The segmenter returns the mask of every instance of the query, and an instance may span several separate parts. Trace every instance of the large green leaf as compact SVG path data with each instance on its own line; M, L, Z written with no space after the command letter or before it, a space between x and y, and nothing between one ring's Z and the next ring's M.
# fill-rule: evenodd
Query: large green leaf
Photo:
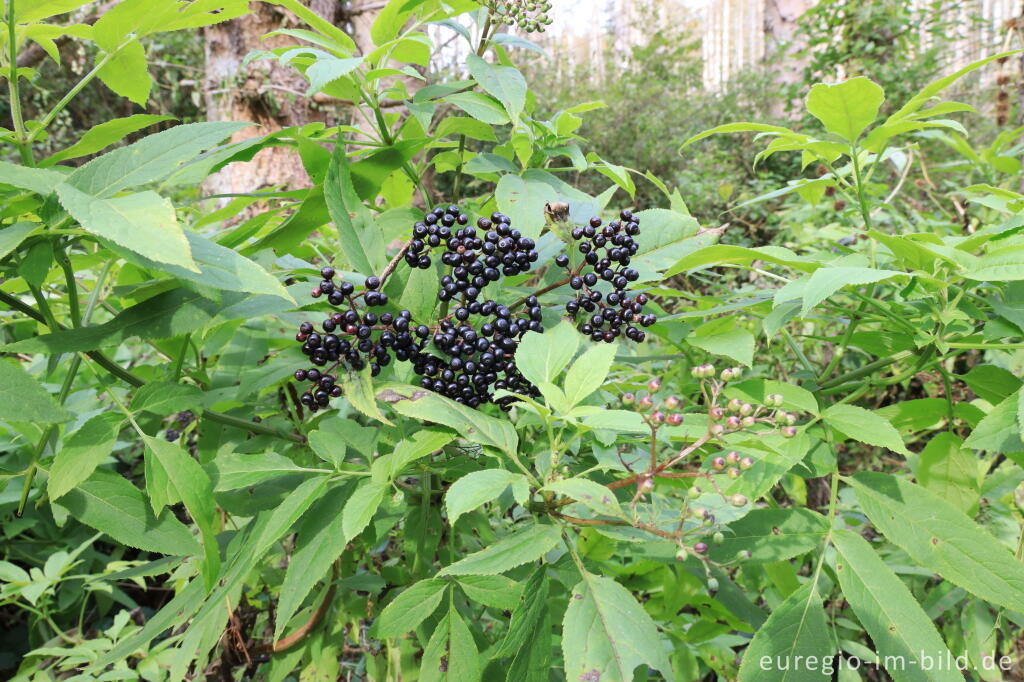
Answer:
M5 161L0 161L0 184L9 185L17 188L31 191L44 196L49 194L59 185L63 182L65 177L60 171L37 168L25 167Z
M67 182L83 193L100 198L110 197L122 190L154 182L175 172L180 166L249 124L229 121L185 124L148 136L133 144L116 149L93 160L77 169L68 177Z
M149 72L146 51L139 40L132 40L121 46L115 51L109 53L102 51L96 55L96 65L100 67L97 74L101 81L115 93L141 106L145 107L153 84L153 78Z
M578 347L580 335L569 321L563 321L553 328L541 333L531 331L524 335L515 353L516 365L527 380L536 385L551 382L563 371L575 354Z
M204 560L202 570L208 589L212 587L220 568L220 556L217 540L217 518L212 485L209 477L198 462L179 446L163 439L145 436L144 440L147 448L161 465L176 493L176 498L181 499L200 532L203 540L204 552Z
M372 368L367 364L361 371L346 371L340 382L345 397L353 408L364 414L385 424L391 425L390 421L383 415L376 401L376 397L373 391L372 374Z
M823 676L821 665L808 663L810 656L819 663L833 654L833 647L821 600L813 581L809 581L790 594L771 614L765 623L760 627L744 653L739 673L739 682L820 682L828 677Z
M500 469L487 469L467 474L452 484L445 495L445 504L447 511L449 524L454 525L461 515L497 498L505 489L518 483L522 486L526 485L525 475Z
M415 628L435 611L449 585L448 581L437 579L429 579L420 581L407 588L384 608L373 627L374 637L387 638L397 637Z
M952 660L952 656L930 620L909 590L860 535L848 530L836 530L831 538L839 554L836 569L843 596L850 604L873 641L879 657L895 682L963 682L963 673L944 667L935 667L935 662Z
M341 515L344 541L348 542L360 534L369 524L390 488L389 483L381 483L365 480L348 500Z
M63 423L73 418L72 413L57 403L32 375L28 374L18 363L0 360L0 420L9 421L20 421L49 424Z
M77 431L66 437L51 466L47 483L47 490L51 500L57 500L77 485L91 476L96 467L110 456L124 418L120 413L101 413L84 423Z
M887 474L863 471L851 479L863 511L877 528L891 541L904 549L915 562L991 603L1024 613L1024 565L990 533L945 500L920 486Z
M963 446L961 439L953 433L946 432L937 434L930 440L920 455L916 471L916 476L919 483L965 513L970 513L977 508L980 494L978 487L979 463L973 452Z
M876 119L879 109L885 98L881 87L866 77L860 76L832 85L821 83L815 84L807 95L806 102L807 111L820 120L828 131L841 137L851 143L855 142L866 128Z
M146 384L138 389L132 399L131 404L132 411L146 411L161 415L186 410L196 410L202 407L202 392L197 386L190 384L155 381Z
M74 144L59 151L42 161L40 165L50 165L63 160L77 158L98 152L115 143L132 133L154 124L174 119L170 116L147 114L135 114L127 117L117 118L99 123L83 133Z
M548 184L532 177L525 178L512 174L506 174L501 177L495 190L495 199L499 210L509 216L514 224L525 236L533 238L539 237L545 222L544 208L546 204L557 200L558 195L555 189Z
M442 100L461 109L475 119L486 124L495 125L501 125L509 122L509 117L503 105L493 97L475 92L463 92L449 95Z
M564 384L565 395L570 405L576 405L602 386L606 380L616 353L619 348L618 344L611 344L601 343L591 347L574 362L567 372Z
M849 438L871 445L883 447L902 454L909 454L899 433L890 422L876 413L853 405L838 404L829 408L822 413L823 420L830 426Z
M154 515L142 492L121 476L99 468L87 479L61 497L59 504L67 509L73 518L106 534L118 542L137 549L171 555L194 555L201 549L189 530L167 509L158 516Z
M988 451L994 453L1018 452L1024 449L1017 417L1020 391L1018 390L1000 402L988 412L972 431L963 444L965 448Z
M357 271L367 276L383 269L384 243L379 228L359 198L352 183L350 167L343 145L337 144L332 154L324 186L324 196L330 216L337 229L341 247L346 260Z
M482 550L469 555L441 570L438 575L457 575L476 574L485 575L502 573L522 564L538 559L557 545L562 537L557 526L548 525L531 524L501 539L494 544Z
M666 680L673 681L675 677L655 624L629 591L611 578L584 573L583 579L573 588L564 619L562 645L565 661L566 678L572 680L599 680L603 682L633 682L635 668L644 665L657 669Z
M134 336L146 339L171 338L234 319L245 318L287 310L293 305L278 297L260 296L233 293L223 296L219 304L190 290L179 288L158 295L124 310L109 321L101 325L65 330L35 337L4 346L3 350L13 352L41 352L60 353L86 351L118 344Z
M442 618L424 649L419 678L422 682L479 682L482 672L481 658L476 647L472 634L453 604L449 608L446 616Z
M275 616L275 640L283 635L286 626L317 582L326 576L331 565L344 551L346 544L343 539L342 516L339 512L351 491L351 486L340 486L330 490L305 514L298 530L295 549L290 558L281 589Z
M407 385L390 384L381 388L377 394L377 399L390 404L400 414L415 419L442 424L453 429L466 439L479 444L496 448L506 453L516 454L518 450L518 437L514 427L507 420L497 419L430 391Z
M841 289L847 286L868 284L886 280L899 276L906 276L906 273L892 270L882 270L865 267L825 267L817 270L811 274L803 293L802 314L806 316L817 305Z
M527 644L546 610L549 590L546 566L538 566L530 575L523 589L520 603L513 609L509 626L504 638L494 653L495 658L515 655L519 651Z
M614 494L608 487L585 478L573 477L555 481L546 485L544 489L574 499L598 515L625 517L620 504Z
M827 519L809 509L754 509L741 519L730 524L724 542L711 546L711 558L723 562L732 560L739 551L749 551L752 555L746 560L762 563L782 561L813 550L820 544L828 529Z
M482 88L501 102L512 119L516 120L522 112L525 106L527 89L527 84L522 74L515 67L495 65L491 64L474 54L469 54L466 59L466 64L472 76Z
M177 266L185 270L200 272L191 255L189 242L177 221L174 209L170 201L151 191L146 191L108 199L101 199L85 193L66 183L56 187L57 195L62 205L79 223L87 231L111 241L152 261Z
M232 490L256 485L270 479L293 474L317 474L330 473L331 470L302 467L296 464L289 458L273 452L255 454L246 454L234 453L219 455L206 465L214 484L214 491Z

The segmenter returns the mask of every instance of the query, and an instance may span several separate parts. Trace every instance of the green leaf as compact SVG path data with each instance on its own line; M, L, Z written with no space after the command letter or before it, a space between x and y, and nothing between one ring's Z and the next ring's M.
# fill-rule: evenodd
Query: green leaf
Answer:
M196 386L189 384L155 381L140 387L133 397L131 404L132 411L147 411L155 414L164 415L169 413L187 410L198 410L202 405L202 391Z
M891 541L905 550L915 562L981 598L1017 611L1024 611L1024 564L1017 560L1011 552L985 529L940 497L921 487L889 475L875 472L860 472L851 480L862 509L875 526Z
M796 134L792 130L780 126L751 122L738 122L722 125L703 131L689 138L680 146L680 150L699 140L718 134L728 133L751 132L777 134Z
M288 623L317 582L326 576L331 566L347 546L343 539L342 515L336 512L342 508L351 490L350 486L340 486L331 489L318 501L304 517L297 534L295 549L288 562L288 568L281 588L275 616L275 639L280 639Z
M414 433L400 441L395 447L392 453L385 455L374 460L372 470L376 482L392 481L410 464L423 457L433 454L455 439L456 435L454 431L443 427L433 426L419 429ZM383 474L381 478L377 478L379 471Z
M603 682L633 682L635 668L644 665L657 669L669 682L676 679L655 624L629 591L611 578L585 573L582 580L573 588L563 623L562 645L565 661L566 680L599 680Z
M909 453L898 432L890 422L877 414L866 409L850 405L837 404L829 408L822 413L822 417L825 422L846 437L871 445L888 448L893 451L905 455Z
M346 543L359 535L371 521L391 486L386 483L378 483L367 480L358 488L345 505L342 515L344 538Z
M80 483L90 477L98 465L110 457L124 418L120 413L102 413L88 420L76 431L64 439L63 445L57 454L50 469L47 484L48 494L51 500L57 500Z
M43 19L72 11L90 3L88 0L34 0L34 2L22 2L15 5L15 21L22 24L36 22Z
M475 92L453 93L444 98L444 101L457 107L475 119L489 125L500 125L509 123L509 117L503 105L493 97Z
M120 312L111 320L101 325L72 329L46 334L3 346L3 350L17 352L54 352L59 353L85 351L121 343L127 339L136 336L146 339L164 339L180 336L220 322L283 311L292 306L278 297L254 297L238 294L225 295L219 304L186 289L175 289L156 296ZM269 301L275 305L265 307L259 304Z
M517 175L508 174L501 177L495 190L495 198L499 210L509 216L524 236L536 239L540 236L545 220L544 208L546 204L557 200L557 193L551 186L535 178L523 178Z
M424 649L419 678L420 682L478 682L481 678L481 658L475 644L472 634L455 607L451 604L445 617L441 620Z
M933 624L909 590L860 535L848 530L836 530L831 538L839 554L836 570L844 598L848 601L874 643L878 655L895 682L963 682L962 672L944 667L935 667L935 661L949 661L953 658Z
M1016 417L1020 391L1018 390L990 410L972 431L963 444L965 448L986 451L994 453L1011 452L1018 452L1024 450L1021 437L1021 431L1018 427Z
M49 194L66 179L64 174L54 170L26 167L0 160L0 184L10 185L17 188L31 191L44 196Z
M56 190L61 204L79 223L87 231L112 241L153 261L175 265L198 273L198 268L193 260L189 243L177 221L174 209L170 201L151 191L142 192L109 199L100 199L80 191L70 184L61 184Z
M578 478L567 478L547 484L544 489L574 499L599 515L619 517L625 517L620 504L612 491L605 486L588 479Z
M963 441L953 433L943 432L935 435L928 443L920 455L915 474L919 484L946 500L953 506L965 513L972 514L976 512L980 495L978 487L979 462L972 452L963 446Z
M746 561L761 563L783 561L811 551L818 547L828 530L828 523L824 516L806 509L753 509L744 517L730 524L723 543L711 545L710 555L715 561L724 562L733 560L739 551L748 551L752 554Z
M549 591L547 575L547 567L542 565L537 567L530 575L526 582L521 595L522 600L513 611L508 629L504 638L494 653L493 658L502 658L514 655L524 647L531 637L546 610Z
M814 582L810 581L791 593L771 614L755 635L743 655L738 678L740 682L819 682L828 676L823 676L821 667L805 663L810 656L820 662L834 653L829 627ZM764 666L765 660L770 661L770 665Z
M525 107L527 88L527 83L521 73L513 67L490 64L480 57L474 54L469 54L466 59L466 64L472 76L483 89L501 102L512 119L516 121Z
M687 344L714 354L729 358L749 367L752 363L755 341L753 334L744 328L737 326L735 318L731 317L723 317L711 321L698 328L686 338Z
M344 146L336 143L328 169L323 191L330 217L338 232L341 247L346 260L356 271L366 275L382 270L384 249L383 241L378 227L356 193L352 180L350 165L344 151Z
M234 453L217 455L207 466L214 484L214 491L232 490L256 485L270 479L293 474L330 473L330 470L301 467L285 456L272 452L255 454L244 454Z
M536 560L555 547L561 539L560 531L556 526L548 525L530 524L499 540L494 544L484 549L469 555L441 570L437 575L465 575L469 574L490 575L502 573L522 564Z
M996 60L1000 60L1020 53L1020 50L1013 50L989 56L971 63L954 73L943 77L934 81L925 87L889 118L888 121L895 121L911 117L940 92L963 76Z
M97 67L102 59L106 59L106 63L98 70L97 75L101 81L115 93L141 106L145 106L153 84L153 80L148 70L146 50L138 40L133 40L124 45L115 53L108 53L101 51L96 55Z
M199 552L200 548L190 531L168 510L164 510L157 518L154 514L141 491L119 475L99 468L87 479L61 497L59 504L68 510L73 518L106 534L119 543L142 550L171 555L193 555Z
M377 395L378 400L391 404L396 411L407 417L442 424L453 429L466 439L479 444L496 448L506 453L518 454L518 437L514 427L507 420L497 419L430 391L407 385L390 384L381 388Z
M122 254L125 259L147 269L164 272L180 279L195 283L200 286L227 291L260 294L278 297L294 305L295 301L278 279L255 262L233 250L225 247L190 230L186 230L184 234L188 242L192 258L197 268L196 272L176 265L156 262L128 250Z
M24 239L34 232L42 224L27 222L18 222L0 229L0 259L5 257L22 243Z
M310 84L306 95L311 96L324 90L326 86L354 71L363 61L362 57L339 58L333 57L326 57L317 60L306 69L305 75Z
M575 354L579 344L579 334L569 321L563 321L555 327L542 333L532 332L525 333L515 353L516 364L525 378L535 385L554 381L568 364Z
M436 268L432 267L425 269L416 268L411 271L405 288L400 298L400 307L409 310L413 320L427 320L432 318L433 311L437 304L437 292L439 288L439 276Z
M96 153L117 142L132 133L154 124L175 119L169 116L146 114L135 114L127 117L117 118L102 122L85 131L73 145L57 152L41 161L41 165L51 165L67 159L78 158Z
M592 429L604 429L623 432L644 433L649 431L649 427L638 412L627 410L614 410L602 409L584 417L583 424Z
M72 419L74 415L54 400L33 376L29 374L16 362L0 360L0 421L18 421L48 424L56 424L66 422Z
M522 592L522 585L512 579L499 575L466 575L458 577L457 582L470 600L496 609L514 609L519 603Z
M459 479L451 485L445 495L445 502L449 523L454 526L460 516L490 501L494 501L509 486L525 480L525 475L499 469L487 469L480 471L473 472Z
M906 273L892 270L881 270L865 267L824 267L815 271L810 277L804 290L803 296L802 315L806 316L814 307L844 287L854 285L870 284L900 276L906 276Z
M611 344L601 343L591 347L576 360L567 372L564 384L565 395L570 405L575 406L603 385L607 377L616 353L619 349L618 344Z
M227 121L185 124L148 136L128 146L116 149L92 160L74 171L67 179L68 183L82 192L99 198L110 197L125 189L157 181L173 173L204 150L213 146L235 132L252 124Z
M420 580L406 589L385 607L374 624L372 631L375 637L383 639L398 637L414 629L435 611L445 593L450 582L438 579Z
M881 87L866 77L860 76L832 85L818 83L812 87L806 98L806 109L820 121L828 131L841 137L852 144L877 117L879 109L885 98Z
M353 407L365 415L388 425L393 425L383 414L377 404L372 384L371 367L367 364L362 371L347 371L341 382L344 396Z
M176 493L176 498L181 499L201 534L205 551L202 570L208 590L212 588L220 568L220 555L216 537L217 533L217 519L212 482L199 463L179 446L160 438L143 436L146 446L160 463Z

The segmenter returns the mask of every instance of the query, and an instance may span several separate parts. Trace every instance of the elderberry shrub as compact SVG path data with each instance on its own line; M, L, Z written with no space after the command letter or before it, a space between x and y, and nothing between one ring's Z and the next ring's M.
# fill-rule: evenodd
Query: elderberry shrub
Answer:
M643 308L649 299L643 292L631 297L626 290L629 284L639 279L639 271L629 267L630 260L638 251L639 245L636 239L640 232L640 219L628 210L623 210L618 220L614 220L603 226L603 221L598 217L591 218L586 226L576 226L571 233L573 242L584 261L572 269L570 257L564 253L555 258L556 265L566 269L569 286L579 293L566 304L566 312L578 323L578 329L593 340L611 343L622 335L635 342L645 341L646 334L641 327L649 327L657 321L656 315L643 313ZM612 290L606 295L594 288L600 280L609 283Z

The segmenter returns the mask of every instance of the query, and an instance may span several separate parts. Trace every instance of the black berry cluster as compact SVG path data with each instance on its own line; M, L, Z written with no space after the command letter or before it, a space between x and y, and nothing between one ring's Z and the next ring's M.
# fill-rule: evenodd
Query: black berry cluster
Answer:
M437 354L422 352L414 360L414 371L421 376L421 386L474 408L493 400L493 391L504 389L515 393L537 396L539 392L520 373L514 361L514 355L521 337L528 331L543 332L541 321L542 312L536 297L532 296L525 300L526 307L523 313L515 314L507 307L492 300L470 301L455 310L450 319L443 319L432 339ZM493 401L506 411L514 398L507 396ZM470 316L475 318L476 327L469 323Z
M326 295L329 303L343 309L331 313L316 327L312 322L304 321L299 326L296 338L313 367L297 369L294 375L297 381L307 381L312 385L300 397L300 402L314 412L342 393L336 373L339 366L358 371L369 366L374 377L394 359L409 360L419 351L414 333L422 331L421 340L429 334L426 327L414 329L409 311L403 310L395 314L370 310L386 305L389 297L380 290L383 281L377 276L367 277L363 291L356 294L354 285L348 282L334 283L335 270L328 266L321 270L322 282L311 292L314 299Z
M642 312L649 297L641 292L631 297L626 290L629 284L639 279L639 272L629 266L631 259L638 251L639 245L636 239L640 232L640 220L630 210L623 210L618 220L614 220L605 225L599 217L592 217L586 226L575 227L571 234L574 244L583 258L583 262L573 269L568 254L561 254L556 259L556 265L567 269L569 286L578 293L566 306L566 312L579 322L579 330L595 341L612 342L622 335L631 340L642 343L647 335L640 327L649 327L657 321L656 315ZM595 288L600 281L608 282L612 291L605 294Z
M538 258L534 241L512 228L510 218L499 213L492 214L491 218L479 218L477 227L467 226L468 216L455 205L444 208L440 207L425 215L424 220L416 223L405 259L410 266L427 269L432 263L430 255L434 248L444 247L440 261L452 270L442 278L438 296L441 301L462 300L466 302L476 301L484 287L504 276L512 276L529 271Z

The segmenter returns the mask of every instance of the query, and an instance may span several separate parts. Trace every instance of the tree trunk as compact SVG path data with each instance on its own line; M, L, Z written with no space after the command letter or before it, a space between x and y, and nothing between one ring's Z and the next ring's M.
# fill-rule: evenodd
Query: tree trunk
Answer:
M803 13L815 5L818 0L764 0L764 28L765 40L764 55L774 73L774 80L780 85L786 86L800 83L808 59L795 55L803 46L801 37L797 32L798 20ZM772 113L777 116L783 116L787 107L780 99Z
M214 121L247 121L257 124L236 133L233 142L258 137L284 128L319 121L327 123L330 111L305 97L306 81L293 67L283 66L272 60L258 60L241 67L242 60L253 50L271 49L296 44L294 38L279 36L263 39L266 33L288 27L305 28L295 16L279 7L260 2L251 2L249 14L231 21L204 28L206 63L204 90L207 119ZM260 150L250 163L231 165L207 180L206 190L212 194L250 192L270 186L282 186L287 189L307 188L311 184L299 157L291 147L272 147ZM342 19L343 0L302 0L321 16L336 24Z

